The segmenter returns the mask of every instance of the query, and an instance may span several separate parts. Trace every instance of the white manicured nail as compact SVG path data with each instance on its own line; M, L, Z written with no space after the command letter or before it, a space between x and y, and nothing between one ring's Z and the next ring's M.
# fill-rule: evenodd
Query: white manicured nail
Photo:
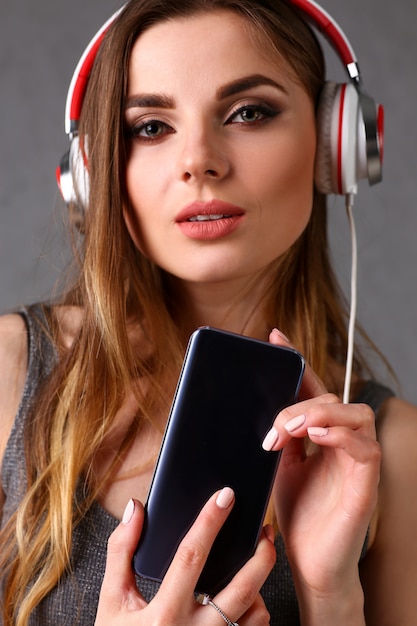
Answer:
M216 503L219 508L226 509L229 507L232 502L234 498L234 494L233 490L229 487L224 487L217 496Z

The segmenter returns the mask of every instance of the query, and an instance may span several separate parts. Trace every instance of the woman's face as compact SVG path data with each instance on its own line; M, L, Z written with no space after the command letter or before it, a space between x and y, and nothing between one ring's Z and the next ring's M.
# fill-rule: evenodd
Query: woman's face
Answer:
M248 33L246 20L232 12L219 11L162 22L150 28L135 41L130 61L125 123L128 137L127 187L132 207L124 212L128 229L137 247L159 266L180 279L192 283L212 283L245 279L256 276L287 250L303 231L309 219L312 206L313 176L316 143L314 105L306 92L296 81L290 66L282 59L273 58Z

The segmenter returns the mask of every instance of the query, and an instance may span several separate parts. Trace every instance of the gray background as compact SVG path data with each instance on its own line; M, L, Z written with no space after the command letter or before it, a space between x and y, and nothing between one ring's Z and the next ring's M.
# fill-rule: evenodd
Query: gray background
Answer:
M80 54L95 31L121 4L116 0L0 0L0 311L6 311L21 304L36 300L48 294L64 262L65 252L60 216L62 206L56 190L54 170L67 146L63 125L63 112L68 83ZM416 79L417 41L415 26L417 19L417 3L403 0L323 0L322 4L341 24L357 53L367 91L386 107L386 126L384 182L370 189L366 183L361 183L355 208L359 249L359 320L390 361L401 381L403 396L417 404L417 331L416 249L417 221L417 125L416 121L417 83ZM331 197L331 240L338 273L348 296L349 292L350 245L349 232L342 200ZM345 80L343 69L332 52L328 50L330 79Z

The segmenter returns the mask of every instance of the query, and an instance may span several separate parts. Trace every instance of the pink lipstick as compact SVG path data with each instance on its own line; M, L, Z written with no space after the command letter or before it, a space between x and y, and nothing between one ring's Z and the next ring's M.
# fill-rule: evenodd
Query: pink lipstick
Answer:
M200 240L212 240L224 237L230 234L236 230L244 217L244 211L241 207L219 200L212 200L207 202L197 201L187 204L176 217L176 222L182 233L188 237Z

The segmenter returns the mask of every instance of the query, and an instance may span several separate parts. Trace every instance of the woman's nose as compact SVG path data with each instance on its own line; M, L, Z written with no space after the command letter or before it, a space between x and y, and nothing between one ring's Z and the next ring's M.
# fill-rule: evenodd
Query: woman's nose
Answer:
M219 133L214 130L206 129L202 129L198 131L195 130L184 135L178 162L178 175L184 182L191 183L191 182L216 181L222 180L230 172L230 163L222 140Z

